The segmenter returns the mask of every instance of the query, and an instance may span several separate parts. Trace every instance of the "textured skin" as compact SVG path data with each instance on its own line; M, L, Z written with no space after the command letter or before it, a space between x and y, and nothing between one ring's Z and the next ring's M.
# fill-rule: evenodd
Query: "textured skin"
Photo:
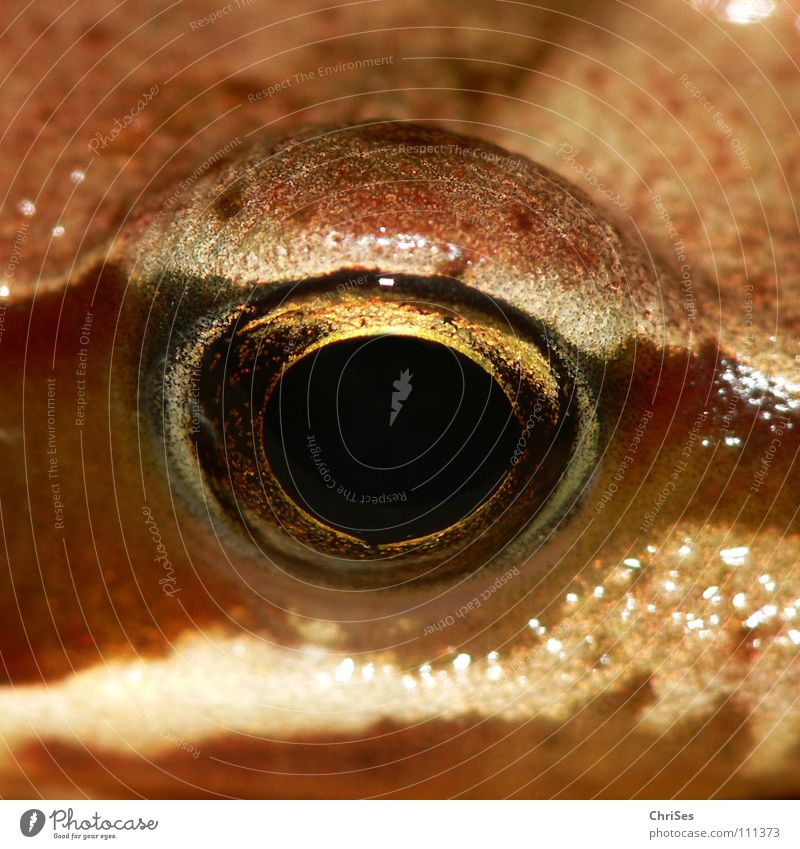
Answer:
M796 12L783 2L765 23L732 24L708 4L558 4L555 12L508 3L371 2L313 14L314 4L296 3L287 22L278 4L259 0L202 28L191 27L218 4L6 4L3 14L0 263L9 288L0 336L3 558L0 641L5 679L0 692L0 791L5 796L613 796L796 796L800 579L797 572L798 327L798 86ZM342 257L361 266L455 275L537 315L606 365L598 402L608 438L597 471L574 509L541 546L457 585L370 595L327 591L263 571L253 551L169 473L146 387L161 366L138 357L168 336L177 298L205 304L211 283L181 288L166 280L154 301L153 276L165 271L224 277L223 302L253 283L331 270ZM403 139L477 145L438 134L433 125L501 145L512 159L503 168L464 156L370 154ZM246 160L310 123L346 127L383 118L422 124L337 131L236 182ZM63 529L54 527L46 380L52 377ZM151 509L181 592L167 595L142 505ZM478 597L512 564L520 573L447 629L424 630ZM159 92L97 157L87 147L96 132L106 136L154 84ZM293 75L340 62L379 57L393 61L298 82ZM85 423L74 424L82 349L87 351ZM653 411L632 461L625 462L645 411ZM252 103L248 96L289 78L291 84ZM671 479L676 484L651 521L645 518ZM561 175L559 183L520 157L528 157ZM469 185L468 195L443 188L445 179ZM224 162L215 154L238 138ZM615 479L619 490L597 509Z

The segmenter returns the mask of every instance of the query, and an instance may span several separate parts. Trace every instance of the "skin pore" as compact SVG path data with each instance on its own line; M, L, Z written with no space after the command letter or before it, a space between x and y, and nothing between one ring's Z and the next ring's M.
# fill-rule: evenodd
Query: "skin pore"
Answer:
M0 692L0 791L5 796L376 796L795 796L800 586L794 477L799 428L797 180L797 15L791 4L458 4L364 2L336 8L255 0L249 4L36 4L4 10L2 263L9 291L3 290L0 506L4 538L0 630L4 680ZM241 530L220 516L196 469L178 464L171 449L180 436L164 417L175 368L171 339L206 340L184 316L232 309L273 285L351 268L448 276L536 319L594 366L592 396L601 433L593 471L548 531L457 580L370 592L318 584L269 567Z

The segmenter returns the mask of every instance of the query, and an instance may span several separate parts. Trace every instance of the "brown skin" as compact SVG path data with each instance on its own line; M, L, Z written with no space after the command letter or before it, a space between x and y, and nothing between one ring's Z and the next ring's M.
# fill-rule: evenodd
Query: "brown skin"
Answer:
M797 189L797 69L789 58L798 35L786 4L764 26L733 24L687 6L638 10L613 6L597 29L580 3L562 5L558 14L493 3L459 4L460 20L427 5L383 3L314 15L248 36L280 13L263 1L202 28L190 27L218 5L186 3L135 31L153 12L141 3L85 31L103 14L95 3L40 37L55 14L50 4L25 11L9 32L4 71L21 58L4 93L4 266L22 226L25 238L13 267L0 350L5 369L0 418L6 457L0 490L5 545L0 640L6 680L0 730L11 752L0 772L3 796L477 796L796 796L798 654L790 612L800 595L795 487L797 351L798 232L790 194ZM545 543L517 549L460 584L409 586L390 593L348 593L310 586L275 572L164 461L163 431L147 390L179 296L200 300L223 280L224 301L251 287L347 267L386 268L452 276L533 314L605 365L597 400L605 436L595 478ZM388 124L334 131L248 174L243 166L310 121L345 127L380 118L422 122L420 129ZM394 154L400 142L453 144L542 162L577 188L535 167L503 169L478 156ZM46 380L54 376L58 479L65 505L62 529L52 507ZM341 61L392 55L393 63L297 83L294 74ZM106 134L155 83L160 91L96 158L87 147L95 132ZM169 596L142 509L151 509L181 591ZM520 573L447 629L425 629L478 597L512 566ZM80 350L88 350L86 419L74 425ZM189 181L169 205L177 185L238 136L233 154ZM197 276L188 292L168 279L154 302L154 282L164 269ZM508 151L438 134L432 123L503 145ZM646 409L653 414L621 481L618 476ZM293 84L252 103L249 95L287 78ZM646 516L671 480L675 484L645 531ZM682 265L690 266L693 302L682 287ZM426 239L424 247L400 251L409 234ZM89 343L80 342L88 309L93 313ZM448 243L462 248L458 260L443 261ZM30 218L16 208L27 197L37 205ZM473 658L468 670L453 670L461 652ZM619 487L601 510L596 505L614 481ZM63 107L63 78L77 83ZM450 191L442 180L468 185L469 193Z

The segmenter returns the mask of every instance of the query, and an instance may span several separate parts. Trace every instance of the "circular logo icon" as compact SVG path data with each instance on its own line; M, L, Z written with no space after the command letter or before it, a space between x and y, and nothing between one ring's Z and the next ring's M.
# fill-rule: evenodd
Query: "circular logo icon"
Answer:
M23 835L30 837L38 835L43 828L45 823L45 817L44 812L38 809L29 809L22 814L20 818L20 829Z

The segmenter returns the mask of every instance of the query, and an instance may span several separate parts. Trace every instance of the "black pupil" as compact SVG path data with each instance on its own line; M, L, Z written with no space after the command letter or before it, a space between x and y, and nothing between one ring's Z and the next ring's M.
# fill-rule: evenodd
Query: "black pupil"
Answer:
M265 451L273 472L290 498L322 523L373 544L384 544L422 537L456 524L488 499L511 468L511 459L521 430L509 401L497 382L475 362L448 346L414 337L387 335L331 343L289 367L271 394L265 412Z

